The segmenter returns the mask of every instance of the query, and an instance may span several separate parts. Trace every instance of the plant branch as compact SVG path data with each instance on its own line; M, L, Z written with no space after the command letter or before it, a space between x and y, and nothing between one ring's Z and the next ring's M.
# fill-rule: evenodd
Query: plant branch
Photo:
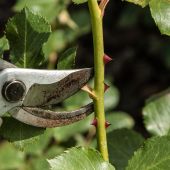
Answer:
M97 0L88 0L88 3L91 17L92 29L93 36L94 52L94 68L95 72L94 79L94 93L96 97L94 100L94 106L95 114L97 121L97 138L98 148L102 155L104 159L108 161L108 156L107 141L105 124L105 120L104 103L104 64L103 60L104 54L103 32L103 28L102 13L97 2Z

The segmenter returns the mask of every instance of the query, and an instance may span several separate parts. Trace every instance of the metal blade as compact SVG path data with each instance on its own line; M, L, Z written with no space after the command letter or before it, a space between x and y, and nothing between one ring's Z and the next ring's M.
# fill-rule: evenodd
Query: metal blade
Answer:
M4 60L0 59L0 71L5 69L8 68L16 68L16 66Z
M66 77L55 83L49 84L36 84L32 85L25 97L23 104L23 106L32 106L30 107L46 106L52 104L56 104L60 102L74 94L82 88L89 80L92 76L93 72L91 68L84 68L86 69L81 69L73 72L66 76Z
M82 107L77 110L71 111L57 111L57 112L49 110L45 110L40 108L27 107L23 107L24 110L33 115L41 118L56 120L58 119L62 120L63 119L69 119L76 118L76 117L81 115L85 113L87 114L88 113L92 113L93 111L93 103L91 103L87 105Z
M39 110L38 108L34 108L24 107L23 108L17 107L11 110L10 112L13 117L18 120L22 122L33 126L40 127L48 128L57 127L68 125L81 120L85 118L92 113L93 113L93 103L91 103L77 110L69 112L55 112L43 110Z

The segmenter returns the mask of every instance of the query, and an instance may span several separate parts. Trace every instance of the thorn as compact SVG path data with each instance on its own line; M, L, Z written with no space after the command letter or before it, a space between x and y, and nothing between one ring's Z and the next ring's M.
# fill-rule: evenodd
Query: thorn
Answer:
M95 117L91 124L92 125L96 127L97 127L97 119Z
M90 94L91 92L92 94L92 88L88 85L87 84L81 88L82 90Z
M104 15L105 9L109 1L110 0L101 0L100 4L99 5L100 10L101 8L102 18Z
M105 92L111 87L105 83L104 84L104 92Z
M97 98L93 91L92 92L92 88L86 84L86 85L81 88L81 89L89 94L90 98L95 99Z
M105 54L104 55L103 59L105 64L110 63L108 62L112 61L112 58Z
M95 117L91 124L92 125L96 127L97 127L97 119ZM108 128L111 124L111 122L110 124L107 120L105 123L105 128Z
M111 122L110 124L107 120L105 123L105 128L107 129L111 124Z

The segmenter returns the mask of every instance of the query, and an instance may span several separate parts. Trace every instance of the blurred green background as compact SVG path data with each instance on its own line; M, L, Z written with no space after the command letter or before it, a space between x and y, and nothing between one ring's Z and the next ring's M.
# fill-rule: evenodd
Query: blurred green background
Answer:
M108 121L112 124L108 130L108 132L114 129L118 129L123 127L128 128L133 128L148 138L149 135L144 128L141 111L144 105L145 100L152 95L161 91L169 87L170 79L170 39L166 36L161 35L152 18L148 7L142 8L132 4L118 0L110 0L109 4L106 10L104 18L104 29L105 51L114 61L106 65L106 81L111 87L106 94L105 107ZM76 68L93 67L93 48L90 21L87 4L76 6L69 0L0 0L0 37L4 35L5 25L9 19L27 5L32 10L44 16L51 25L53 33L46 44L44 45L43 50L48 60L42 67L47 68L56 69L57 59L67 48L78 45L76 64ZM11 169L11 167L22 169L47 169L49 168L45 158L52 158L62 152L67 148L78 145L92 146L96 147L95 134L95 128L89 124L93 121L93 115L85 120L72 125L61 128L48 129L42 136L35 138L35 144L30 145L30 139L23 140L22 142L10 138L11 129L13 129L12 122L7 119L5 121L9 122L9 127L3 127L0 134L7 129L9 133L1 136L2 147L0 147L0 170L4 165L4 169ZM87 94L83 92L79 93L62 103L62 108L67 109L73 109L89 102L90 100ZM16 145L20 150L24 150L25 153L19 151L8 143L4 142L7 138ZM9 52L7 49L2 57L9 61ZM27 133L28 128L22 129L23 133ZM11 163L5 163L6 160L11 160ZM18 126L23 126L18 122ZM26 165L23 161L27 161Z

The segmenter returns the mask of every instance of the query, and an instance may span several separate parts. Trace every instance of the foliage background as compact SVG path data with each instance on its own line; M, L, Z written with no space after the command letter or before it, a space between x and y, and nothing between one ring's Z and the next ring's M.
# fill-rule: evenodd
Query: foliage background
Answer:
M110 129L116 129L121 127L132 128L135 120L134 129L145 137L151 137L144 127L142 115L142 109L147 98L169 87L170 79L169 75L170 71L170 51L169 49L170 41L167 36L161 35L152 18L148 7L142 8L126 2L122 2L118 0L114 1L111 0L106 10L104 20L104 28L105 52L113 58L113 62L109 63L106 68L107 79L112 83L111 92L107 94L106 100L106 110L108 114L108 119L112 124ZM46 16L52 27L54 34L51 38L49 44L44 48L46 56L50 58L50 62L45 63L41 68L53 68L57 66L52 63L68 48L78 45L76 64L76 68L93 67L93 53L92 36L90 30L90 22L88 12L87 5L83 4L78 7L68 0L51 0L49 4L42 5L45 0L30 0L30 8L41 13ZM67 127L49 130L41 137L33 140L38 140L38 144L29 145L29 140L21 143L14 140L17 147L26 151L26 156L15 148L7 150L9 144L5 142L3 134L1 137L1 146L0 153L0 163L4 162L4 169L12 169L6 165L10 165L16 168L21 167L25 169L46 169L50 167L44 158L52 158L62 152L67 148L78 145L89 146L96 146L94 137L95 135L95 130L90 124L93 118L88 118L86 121ZM24 5L24 1L6 0L0 0L0 35L3 36L6 24L9 18L19 11ZM69 99L61 105L66 109L71 109L89 102L88 96L82 92L72 99ZM9 59L9 51L4 52L4 59ZM17 158L11 163L7 162L11 159L9 156ZM6 150L14 153L8 153L4 156ZM139 143L144 140L139 136ZM121 111L122 118L117 113ZM23 160L27 162L25 165ZM114 119L118 121L113 122ZM122 123L116 124L118 122Z

